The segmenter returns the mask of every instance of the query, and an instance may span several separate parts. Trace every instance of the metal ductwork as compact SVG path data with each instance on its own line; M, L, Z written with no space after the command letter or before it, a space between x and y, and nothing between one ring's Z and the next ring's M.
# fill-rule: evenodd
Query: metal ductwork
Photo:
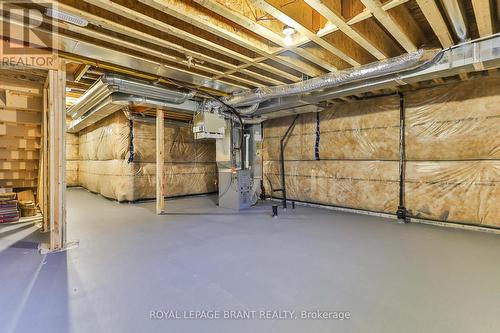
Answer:
M291 84L259 88L253 90L236 93L223 99L223 103L239 108L243 106L250 106L241 112L248 115L257 109L256 105L273 98L282 98L330 89L346 84L382 76L416 67L436 55L437 51L420 50L415 52L354 68L333 72L308 80Z
M462 43L469 40L466 17L465 18L463 4L461 0L441 0L442 5L444 9L449 22L459 42Z
M78 102L70 108L67 112L73 119L67 132L77 132L92 124L121 109L126 109L129 105L165 108L174 111L192 114L198 109L198 102L188 100L196 93L173 90L153 85L145 81L134 80L116 75L105 74L101 77L86 93L82 95Z
M252 116L260 116L264 119L286 116L293 114L322 110L321 102L329 101L336 98L358 94L381 89L394 89L399 86L444 77L456 75L462 73L486 70L500 67L500 33L487 37L468 42L442 50L431 60L415 68L401 71L387 75L347 84L331 89L326 89L322 91L315 91L306 95L299 95L275 98L261 103L258 109Z

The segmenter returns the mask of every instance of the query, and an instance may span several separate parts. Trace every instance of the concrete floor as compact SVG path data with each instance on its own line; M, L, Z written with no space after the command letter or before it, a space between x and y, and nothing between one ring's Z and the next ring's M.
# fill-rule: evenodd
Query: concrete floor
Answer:
M386 219L300 206L277 219L270 218L270 205L260 205L241 215L214 206L215 197L194 197L167 201L166 206L172 215L154 216L154 202L119 204L79 189L69 189L68 194L68 239L81 241L79 248L42 257L33 247L39 235L32 226L0 227L0 332L322 332L498 332L500 327L500 236L496 235L415 224L401 225ZM149 320L149 314L154 310L195 310L317 310L350 311L352 320L186 320Z

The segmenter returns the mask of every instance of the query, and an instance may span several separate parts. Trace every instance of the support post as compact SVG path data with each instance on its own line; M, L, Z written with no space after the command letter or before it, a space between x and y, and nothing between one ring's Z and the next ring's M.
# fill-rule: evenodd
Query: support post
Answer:
M65 115L66 73L64 60L60 60L59 66L57 70L49 70L48 76L49 80L48 91L48 118L49 178L49 199L50 233L50 251L56 251L66 248L66 202L65 193L66 189L65 170L66 157L65 150L65 132L66 122Z
M39 192L37 193L38 199L38 203L43 215L42 232L49 232L49 193L48 189L49 183L49 154L48 131L48 118L49 110L52 110L52 102L49 98L49 80L48 76L44 84L43 95L43 102L42 125L41 146L39 180Z
M156 111L156 213L159 215L164 213L164 189L165 175L164 152L164 111L159 108Z

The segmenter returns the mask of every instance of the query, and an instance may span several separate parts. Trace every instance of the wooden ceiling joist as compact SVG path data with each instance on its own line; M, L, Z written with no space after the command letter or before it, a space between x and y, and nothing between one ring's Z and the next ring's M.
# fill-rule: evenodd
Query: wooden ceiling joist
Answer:
M407 52L413 52L417 50L417 47L409 36L405 32L395 19L387 12L382 8L384 6L380 0L360 0L373 15L400 44Z
M472 4L479 32L480 37L484 37L493 34L494 32L492 17L492 11L491 6L489 0L472 0ZM500 6L498 3L497 6Z
M291 45L286 44L282 35L275 31L256 22L254 17L245 15L241 12L237 11L237 8L229 8L217 1L205 0L194 0L200 5L223 16L227 19L239 25L280 46L282 48L272 54L277 56L283 52L289 50L303 58L329 71L333 71L337 69L334 64L328 62L324 56L318 56L299 47L301 42L302 44L310 41L306 38L301 38L299 42L295 42ZM244 5L243 1L239 7L241 9L245 6L243 5L252 6L247 1Z
M245 34L241 31L237 31L226 23L208 16L196 8L178 0L138 0L141 2L165 13L176 17L192 25L200 28L222 37L234 43L251 50L262 56L278 62L310 76L316 76L322 74L322 71L298 59L279 57L274 54L277 49L276 47L272 47L255 38L249 38L249 34Z
M445 49L453 45L453 39L435 1L436 0L416 0L416 1L430 25L432 29L438 38L441 44Z
M74 75L74 81L77 82L83 77L90 67L89 65L81 65L77 70Z
M415 51L424 45L437 46L437 40L444 49L454 45L454 38L437 0L209 0L31 0L40 4L51 2L58 5L60 9L88 20L89 26L81 27L58 21L55 25L60 29L56 33L70 43L82 43L109 57L109 49L119 54L147 61L168 68L162 75L191 82L192 86L208 85L221 94L230 91L296 82L328 72L349 68ZM466 12L470 22L476 22L481 38L495 33L497 23L493 13L496 9L490 0L472 0ZM93 82L97 77L85 74L89 64L72 67L73 83ZM284 36L284 26L292 26L296 32L290 37ZM475 23L470 32L476 38ZM444 81L437 78L433 81L438 84ZM467 80L467 75L462 73L460 77ZM122 66L128 62L119 62Z
M130 27L124 24L112 21L65 4L60 3L59 6L66 11L85 18L92 24L125 36L129 36L138 40L153 44L169 49L173 50L190 57L225 68L233 69L237 69L237 66L226 61L191 50L181 45L175 44L166 40L137 29L136 27ZM299 77L277 70L269 66L262 64L262 69L274 74L284 77L288 80L296 81L300 79ZM286 80L280 81L276 80L266 75L267 81L272 84L280 84L286 82ZM261 80L265 77L257 73L252 72L247 74ZM238 54L237 60L247 62L251 62L252 60ZM93 33L89 28L80 31L88 31L89 35ZM179 60L185 64L187 60ZM154 29L154 25L151 25Z
M85 0L85 2L109 11L113 12L118 15L122 16L155 29L159 29L167 33L190 42L218 52L244 63L252 62L252 59L238 52L223 46L216 42L211 41L172 26L162 21L158 20L129 8L108 0ZM266 70L271 71L278 75L288 77L281 71L274 70L271 66L266 66L257 62L256 66Z
M352 66L358 66L361 64L358 61L342 51L338 48L326 41L320 37L315 33L292 17L284 12L283 8L279 8L265 0L249 0L249 2L265 11L271 15L285 24L294 28L298 32L326 50L330 52Z
M383 53L383 51L376 48L371 42L361 35L345 22L343 18L332 10L326 3L320 0L304 0L308 4L337 27L341 31L369 52L378 59L381 60L387 58L388 55Z
M64 10L75 14L85 18L91 23L123 35L131 36L149 43L157 44L163 47L175 50L179 52L200 60L216 64L223 67L230 68L237 68L237 66L210 56L205 55L201 53L190 50L180 45L175 44L139 30L136 27L132 28L120 23L108 20L96 15L90 14L77 8L63 4L60 4ZM262 64L262 69L266 71L293 81L299 80L300 78L291 74L278 70L270 66ZM252 62L252 59L227 49L226 55L230 54L230 58L243 62ZM162 26L155 26L154 23L144 22L140 22L145 24L154 29L162 29ZM257 74L251 74L257 78L261 78L261 76ZM225 51L223 47L221 52ZM278 81L281 83L287 81Z

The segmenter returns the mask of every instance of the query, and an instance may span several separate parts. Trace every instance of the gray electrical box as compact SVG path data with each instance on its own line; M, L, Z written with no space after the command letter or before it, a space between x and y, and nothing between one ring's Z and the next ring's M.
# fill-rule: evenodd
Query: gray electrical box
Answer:
M237 210L241 210L250 208L252 201L252 179L250 170L236 170L227 169L223 170L219 170L219 207Z

